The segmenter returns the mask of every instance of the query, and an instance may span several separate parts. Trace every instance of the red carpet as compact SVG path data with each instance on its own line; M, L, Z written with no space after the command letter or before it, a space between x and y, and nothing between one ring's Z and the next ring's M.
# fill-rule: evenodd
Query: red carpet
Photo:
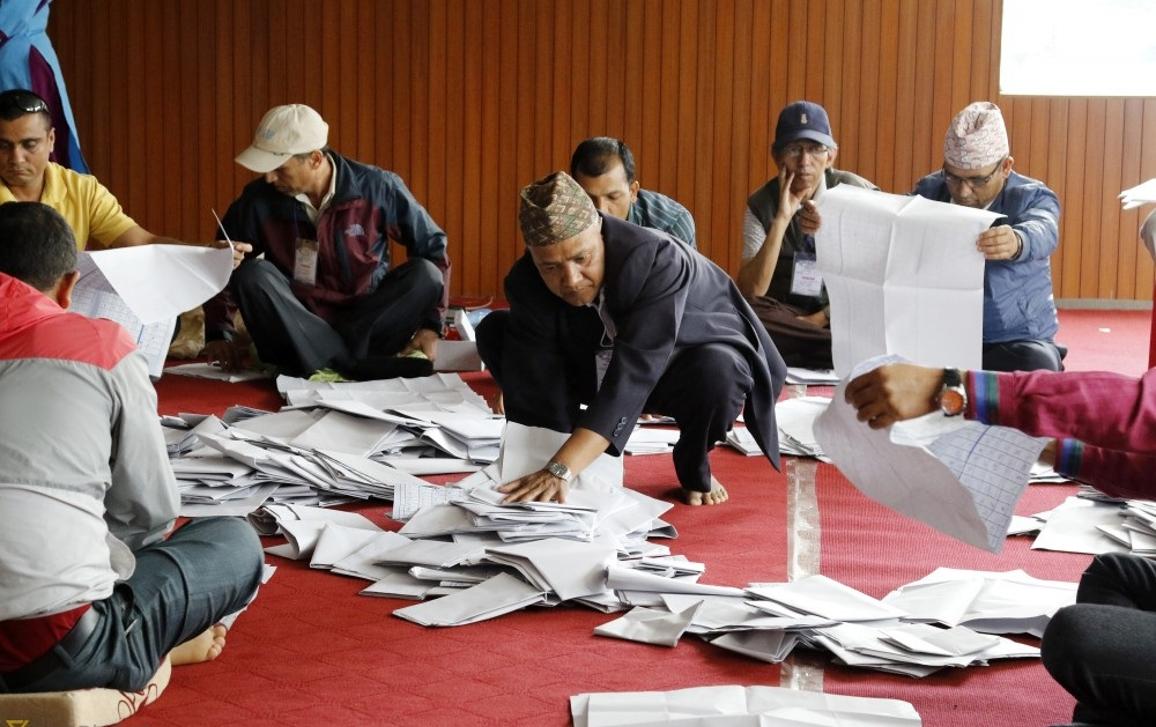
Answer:
M612 617L579 608L536 609L469 626L443 630L425 629L391 616L392 609L410 602L357 596L365 582L334 576L270 556L279 571L230 633L224 656L212 663L178 668L161 701L123 724L135 726L272 725L567 725L569 695L585 691L664 689L729 683L779 685L780 668L733 655L688 637L674 650L595 637L591 629ZM1087 557L1028 551L1029 539L1010 540L1002 556L992 556L956 543L861 497L832 466L820 465L817 486L822 518L822 573L878 596L941 565L994 569L1024 568L1036 577L1076 580ZM705 582L741 585L754 580L786 580L786 480L764 461L721 449L711 456L717 476L731 489L732 501L720 508L676 508L666 517L679 528L680 538L669 543L673 551L708 564ZM1042 725L1066 720L1072 701L1048 677L1037 660L945 672L920 681L825 665L825 689L830 692L906 699L916 706L926 725ZM1071 347L1069 369L1101 368L1139 374L1147 357L1148 313L1083 311L1062 313L1062 340ZM235 402L275 410L281 403L270 383L222 385L167 375L157 386L162 414L182 411L219 413ZM671 497L675 480L669 456L626 458L627 483L652 496ZM1047 509L1073 489L1067 486L1035 486L1021 504L1021 514ZM484 395L494 388L486 374L465 377ZM384 505L375 503L359 509L384 526Z

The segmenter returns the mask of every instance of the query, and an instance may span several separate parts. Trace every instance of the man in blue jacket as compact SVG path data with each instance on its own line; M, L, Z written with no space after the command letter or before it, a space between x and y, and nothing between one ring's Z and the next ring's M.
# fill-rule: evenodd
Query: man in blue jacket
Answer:
M986 258L984 288L983 369L999 371L1062 370L1062 353L1053 340L1059 327L1051 280L1050 257L1058 245L1059 202L1056 194L1041 182L1014 172L1004 120L998 107L989 102L974 102L955 115L945 136L943 168L919 181L913 192L929 199L985 209L1005 215L977 239L977 246Z
M358 379L430 375L442 326L450 266L445 235L397 174L344 157L328 147L328 125L315 110L299 103L272 108L259 123L252 145L235 158L239 164L261 175L247 186L225 215L222 226L232 240L253 244L253 254L233 273L230 288L261 360L297 375L337 374ZM391 265L390 240L406 247L409 259L402 265Z

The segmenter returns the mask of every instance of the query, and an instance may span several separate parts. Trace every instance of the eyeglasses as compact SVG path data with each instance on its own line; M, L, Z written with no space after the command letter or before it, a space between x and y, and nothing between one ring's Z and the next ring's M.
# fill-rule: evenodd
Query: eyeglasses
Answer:
M957 187L963 185L967 185L973 191L979 188L986 186L1001 169L1006 157L998 162L993 170L989 174L981 176L961 177L950 172L944 167L943 172L946 183L950 186Z
M0 93L0 116L10 117L22 114L41 113L49 113L49 108L46 102L33 92L22 89L14 89Z
M781 153L785 158L798 159L802 157L804 153L814 158L818 159L826 156L829 151L827 146L816 144L789 144L783 148Z

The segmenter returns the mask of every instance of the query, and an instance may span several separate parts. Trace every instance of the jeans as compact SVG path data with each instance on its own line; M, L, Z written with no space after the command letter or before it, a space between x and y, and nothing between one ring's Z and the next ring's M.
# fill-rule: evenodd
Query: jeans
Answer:
M130 579L117 585L111 597L91 605L101 618L92 635L71 654L58 644L52 652L60 667L39 680L19 687L21 692L59 691L100 687L136 692L144 688L170 651L249 603L261 580L263 554L256 533L245 520L219 517L194 520L175 532L168 540L136 551L136 570Z

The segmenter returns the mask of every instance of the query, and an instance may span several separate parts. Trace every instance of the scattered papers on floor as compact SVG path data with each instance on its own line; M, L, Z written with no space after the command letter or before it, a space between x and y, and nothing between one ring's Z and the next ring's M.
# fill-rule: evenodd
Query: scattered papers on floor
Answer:
M182 376L234 383L272 378L273 374L267 369L248 369L237 371L227 371L219 366L203 362L195 362L166 367L163 371L170 374Z
M842 727L920 727L922 721L912 704L900 700L847 696L766 686L743 686L728 685L689 688L665 692L625 692L583 693L571 697L570 706L574 727L615 727L629 725L636 727L667 725L693 725L697 727L728 727L788 724L798 727L838 725Z
M981 365L984 259L976 247L976 238L1000 216L996 212L842 185L826 191L817 201L824 223L816 235L818 263L830 300L833 363L835 371L843 377L860 361L884 354L899 355L923 365L978 369Z
M884 597L883 602L907 612L909 619L937 623L951 627L962 625L983 633L1025 633L1041 637L1048 622L1058 609L1076 602L1077 583L1034 578L1023 571L993 572L954 569L941 567L919 580L903 586Z
M330 505L371 498L392 500L396 486L407 487L406 497L432 497L418 474L474 472L497 458L505 420L492 415L485 403L457 375L443 374L426 378L340 384L321 384L295 379L278 379L282 391L292 405L274 413L241 408L229 409L224 419L187 414L162 418L163 430L182 497L182 516L246 515L267 502L277 504Z
M1038 459L1047 439L1031 437L1011 428L987 426L973 421L950 419L936 413L876 431L857 419L855 409L844 400L845 381L837 387L831 404L815 423L814 431L821 448L864 495L964 542L997 553L1002 549L1014 509L1027 485L1030 468ZM866 362L851 373L854 377L894 358L882 357Z

